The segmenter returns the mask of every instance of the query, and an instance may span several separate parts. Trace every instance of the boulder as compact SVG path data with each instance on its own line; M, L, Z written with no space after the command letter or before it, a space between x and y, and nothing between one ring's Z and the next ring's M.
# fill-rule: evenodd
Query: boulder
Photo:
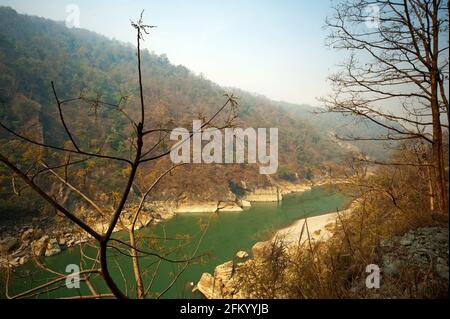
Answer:
M58 243L57 239L53 238L48 242L46 251L45 252L45 256L48 257L54 256L60 253L61 253L61 248Z
M97 232L101 234L103 234L108 230L109 226L109 224L101 221L93 225L93 229Z
M34 255L39 257L44 255L46 251L49 238L48 236L44 236L38 240L34 241L32 244L32 250L34 254Z
M234 269L234 265L232 261L230 261L216 267L214 273L216 280L219 279L222 283L226 284L231 278L233 275Z
M16 238L12 237L7 237L0 241L0 254L6 254L12 252L17 245L18 244L18 240Z
M244 259L249 257L249 254L247 252L243 251L240 251L236 253L236 257L240 259Z
M200 292L208 299L222 299L222 293L223 285L220 281L220 280L215 279L212 275L208 273L204 273L201 278L196 287L194 291L198 290Z

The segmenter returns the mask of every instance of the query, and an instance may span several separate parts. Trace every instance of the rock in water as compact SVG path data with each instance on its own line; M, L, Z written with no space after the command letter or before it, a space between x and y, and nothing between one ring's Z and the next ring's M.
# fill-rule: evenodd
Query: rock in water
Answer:
M201 292L207 299L219 299L223 298L222 295L221 291L223 287L223 285L220 281L220 280L215 279L212 275L208 273L204 273L201 278L197 285L195 290L197 290Z
M36 241L32 243L32 248L34 255L39 257L44 255L46 251L49 238L48 236L43 236L43 237Z
M221 282L225 284L230 280L233 275L234 265L232 261L230 261L216 267L214 272L216 280L219 279Z
M52 239L48 242L47 246L47 250L45 251L45 255L46 257L50 257L58 254L61 253L61 249L58 243L57 239Z
M240 251L236 253L236 257L240 259L244 259L249 257L249 254L247 252L243 251Z

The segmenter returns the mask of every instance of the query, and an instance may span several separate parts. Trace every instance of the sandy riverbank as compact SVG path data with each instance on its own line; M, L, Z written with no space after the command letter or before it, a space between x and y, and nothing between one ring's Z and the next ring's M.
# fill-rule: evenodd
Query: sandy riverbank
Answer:
M278 230L272 239L278 238L282 239L288 245L294 245L302 242L308 238L305 222L306 220L311 239L312 238L315 240L324 240L328 239L331 235L330 228L335 223L338 216L337 213L330 213L328 214L314 217L306 219L302 219L295 222L291 225L282 229ZM305 228L303 232L302 238L300 238L304 224Z
M273 237L272 240L276 238L281 238L288 245L296 245L308 239L305 222L306 221L311 239L318 240L328 240L332 234L332 230L338 218L338 212L333 212L328 214L297 220L291 225L277 231ZM350 205L348 209L339 212L340 216L349 214L355 209L356 201ZM302 231L305 224L303 235ZM301 234L303 238L300 238Z

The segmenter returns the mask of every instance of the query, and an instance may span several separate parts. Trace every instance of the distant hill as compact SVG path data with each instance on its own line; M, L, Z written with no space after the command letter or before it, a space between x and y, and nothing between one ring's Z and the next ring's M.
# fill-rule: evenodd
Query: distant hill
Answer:
M61 99L77 97L82 91L84 96L95 98L101 94L101 99L112 103L122 96L128 96L125 109L132 117L136 115L138 91L135 48L131 45L118 42L85 30L66 28L63 23L19 14L11 8L0 7L0 119L11 127L53 145L62 145L68 140L60 123L50 82L54 81ZM328 115L323 118L309 114L309 107L291 105L273 101L241 91L236 91L240 103L238 126L243 127L278 127L280 131L280 168L277 175L269 177L259 175L257 165L229 165L225 166L203 165L182 169L174 176L164 181L153 196L157 198L175 197L180 198L203 199L231 196L230 184L238 184L244 181L251 187L269 185L275 180L287 180L298 182L320 176L333 167L339 166L348 149L336 143L329 134L330 129L338 133L365 131L364 127L353 125L336 115ZM142 57L145 99L152 128L162 127L170 123L187 126L200 114L205 115L212 114L224 101L224 94L227 90L193 73L183 66L171 64L165 55L158 56L145 50ZM128 155L130 150L122 136L130 133L132 129L125 118L118 112L77 102L64 110L78 141L94 150L100 147L112 155ZM79 165L71 174L72 183L80 185L94 196L101 196L97 186L102 185L104 195L120 191L123 181L123 167L109 166L105 168L101 161L92 160ZM1 151L18 160L29 160L36 156L32 150L11 139L11 135L0 129ZM152 181L162 169L170 165L167 160L149 164L142 180ZM0 167L0 177L1 197L11 199L11 192L9 174L4 167ZM65 160L50 152L43 156L58 162ZM154 153L164 151L168 146L163 143Z
M331 136L337 136L338 138L345 139L345 141L339 141L340 143L348 145L348 147L365 154L374 159L385 160L388 156L387 146L392 145L385 142L375 141L348 141L354 138L360 138L367 139L381 136L386 134L387 130L376 124L368 120L356 119L350 116L346 116L340 113L331 113L327 112L322 108L304 104L300 105L283 102L274 102L279 106L289 113L300 117L305 120L316 129L323 133L327 133Z

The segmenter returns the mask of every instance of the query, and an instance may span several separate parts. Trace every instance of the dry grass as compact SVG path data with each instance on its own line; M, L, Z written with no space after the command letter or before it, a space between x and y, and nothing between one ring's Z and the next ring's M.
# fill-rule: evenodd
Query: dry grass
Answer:
M394 276L382 275L381 289L366 289L365 282L367 276L366 267L371 264L382 265L382 241L397 236L403 236L406 232L422 227L436 226L448 228L448 215L437 215L427 210L428 197L424 195L425 190L412 184L416 172L387 168L382 170L374 177L354 180L352 184L346 186L347 190L360 198L357 208L349 215L340 215L333 228L333 235L329 240L322 242L307 241L299 247L286 247L281 239L274 242L264 261L255 260L247 264L239 270L242 274L241 288L248 297L265 299L276 298L306 299L315 298L335 299L341 298L448 298L448 283L439 278L432 270L432 260L428 271L412 267L404 267Z

